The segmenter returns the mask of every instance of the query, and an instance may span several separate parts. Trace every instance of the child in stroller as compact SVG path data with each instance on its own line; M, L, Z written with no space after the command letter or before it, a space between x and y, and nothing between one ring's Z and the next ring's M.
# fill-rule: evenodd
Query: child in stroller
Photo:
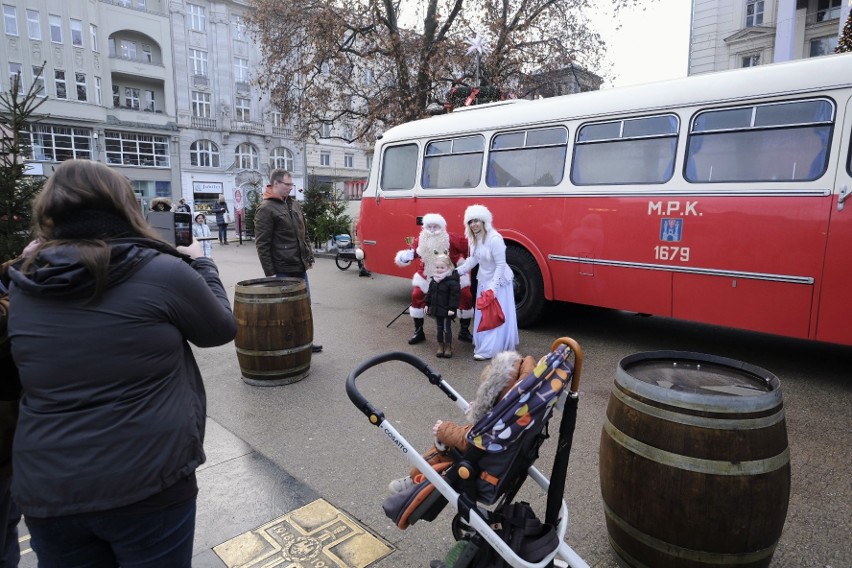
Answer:
M371 368L390 362L403 362L418 370L465 413L471 406L456 390L424 362L410 353L394 352L377 355L359 364L349 375L345 386L350 400L417 470L411 484L403 479L401 490L388 497L383 504L384 513L400 528L405 529L419 520L434 521L448 503L456 512L451 525L456 542L444 562L435 560L432 565L456 568L478 568L508 565L517 568L542 568L554 566L590 568L565 541L568 525L568 508L564 498L565 481L577 413L582 354L579 344L571 338L561 337L553 343L551 352L538 360L531 372L524 373L530 363L516 354L502 355L512 368L504 385L486 380L477 401L484 415L471 426L464 437L471 448L464 453L449 447L443 462L435 451L434 467L411 445L379 408L369 402L356 387L356 379ZM550 480L534 466L544 439L549 438L547 426L558 400L563 405ZM529 503L512 501L528 478L546 493L546 512L543 523L539 521ZM487 374L501 375L502 360L499 366L492 365Z
M438 420L433 428L436 443L422 455L433 468L444 469L438 464L448 464L455 461L453 449L462 454L472 448L467 436L474 424L487 415L492 409L497 401L501 400L520 379L534 370L536 363L531 356L522 357L515 351L505 351L497 354L483 370L480 376L480 383L475 398L470 404L465 417L470 421L463 425L448 421ZM413 467L409 475L389 482L389 490L393 493L398 493L424 481L425 477L418 468Z

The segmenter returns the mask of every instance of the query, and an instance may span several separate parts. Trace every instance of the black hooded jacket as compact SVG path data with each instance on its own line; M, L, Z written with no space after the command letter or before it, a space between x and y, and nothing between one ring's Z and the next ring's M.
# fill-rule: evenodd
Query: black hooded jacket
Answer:
M236 332L236 323L213 260L201 257L189 263L175 255L161 252L163 245L140 239L117 239L110 242L111 258L107 289L99 300L92 302L93 279L70 245L44 249L36 260L34 269L23 273L20 264L11 268L9 335L24 391L13 449L13 496L25 514L41 518L113 509L138 502L165 490L193 473L205 459L203 448L207 395L188 341L202 348L231 342Z

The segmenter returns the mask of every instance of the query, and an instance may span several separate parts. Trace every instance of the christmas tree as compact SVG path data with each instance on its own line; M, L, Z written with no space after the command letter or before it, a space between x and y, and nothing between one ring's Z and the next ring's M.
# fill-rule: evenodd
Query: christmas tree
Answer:
M850 11L838 42L838 45L835 50L835 53L839 53L852 52L852 11Z

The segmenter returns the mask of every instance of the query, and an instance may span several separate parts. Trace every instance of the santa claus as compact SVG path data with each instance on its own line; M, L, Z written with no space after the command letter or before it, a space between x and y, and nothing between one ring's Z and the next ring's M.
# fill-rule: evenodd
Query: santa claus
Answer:
M431 213L423 216L423 229L410 248L401 250L396 254L395 263L401 267L406 267L416 261L417 269L412 280L413 287L409 312L414 322L415 334L409 339L408 344L415 344L425 341L424 325L425 305L425 296L429 288L429 281L434 269L435 258L440 254L447 254L456 266L464 260L468 253L468 242L464 235L448 232L446 221L440 214ZM469 275L465 275L460 278L461 290L458 313L460 329L458 335L459 341L472 342L472 336L469 328L473 310L473 304Z

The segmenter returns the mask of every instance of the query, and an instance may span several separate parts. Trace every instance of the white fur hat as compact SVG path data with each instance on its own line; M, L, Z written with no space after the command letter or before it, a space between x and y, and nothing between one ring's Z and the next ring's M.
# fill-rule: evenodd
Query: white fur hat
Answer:
M422 221L423 226L434 224L446 229L447 224L445 218L439 214L435 213L429 213L423 216Z
M471 220L476 219L482 221L485 229L490 232L492 229L493 218L491 213L485 206L476 204L466 208L464 215L464 221L466 229Z

